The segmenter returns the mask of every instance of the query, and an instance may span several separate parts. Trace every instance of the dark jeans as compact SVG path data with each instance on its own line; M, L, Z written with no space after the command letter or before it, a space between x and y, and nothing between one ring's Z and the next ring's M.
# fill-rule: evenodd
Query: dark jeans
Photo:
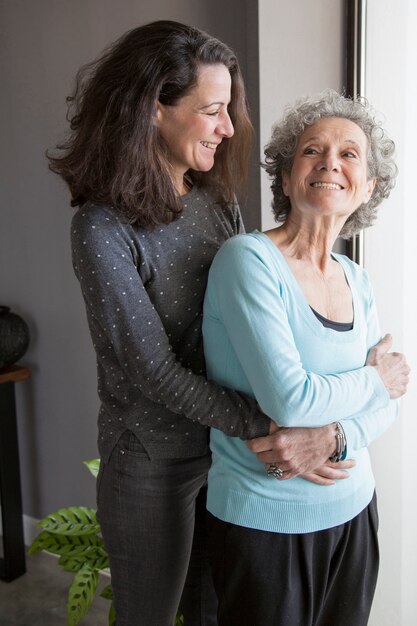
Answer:
M345 524L326 530L304 534L283 534L249 529L227 523L209 515L210 547L215 585L219 601L218 626L366 626L376 585L379 561L377 534L378 520L376 496L360 515Z
M180 602L184 614L186 626L216 626L216 600L207 558L205 494L207 473L211 457L150 461L142 446L132 433L126 432L121 438L107 464L102 464L97 482L98 515L106 548L109 556L115 603L117 626L172 626Z

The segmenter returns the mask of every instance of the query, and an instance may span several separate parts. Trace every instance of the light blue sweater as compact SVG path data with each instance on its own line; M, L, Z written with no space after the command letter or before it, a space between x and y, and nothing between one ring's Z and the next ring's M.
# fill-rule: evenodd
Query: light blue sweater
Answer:
M320 486L299 478L283 481L267 477L263 465L241 440L231 438L216 430L211 430L212 465L209 475L208 508L212 514L225 521L250 528L287 533L306 533L332 527L350 520L366 507L373 495L374 479L366 446L389 427L397 413L397 403L389 400L388 393L375 369L364 365L369 349L380 340L380 332L375 305L367 273L345 256L335 254L334 258L342 265L352 293L354 309L354 323L352 331L340 332L324 327L314 315L282 254L266 235L256 232L235 237L222 246L211 267L205 301L203 328L205 354L208 376L221 384L254 396L265 413L282 426L303 426L316 427L342 420L348 443L348 457L356 459L356 467L349 471L350 477L331 486Z

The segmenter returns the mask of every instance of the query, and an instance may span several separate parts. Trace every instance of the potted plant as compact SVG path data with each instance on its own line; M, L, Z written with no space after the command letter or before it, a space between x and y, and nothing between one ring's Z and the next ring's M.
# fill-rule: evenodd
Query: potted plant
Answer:
M73 506L61 509L47 516L37 523L43 529L28 549L30 554L42 551L48 552L59 556L58 563L65 570L74 574L68 593L67 606L68 626L77 626L88 612L99 587L99 575L101 571L109 574L109 565L108 558L101 535L95 509L86 507ZM111 584L107 584L101 592L100 596L110 601L108 621L108 626L115 626L115 616ZM97 477L100 463L99 459L83 462L93 475ZM185 623L182 615L179 611L176 617L175 626L181 626Z

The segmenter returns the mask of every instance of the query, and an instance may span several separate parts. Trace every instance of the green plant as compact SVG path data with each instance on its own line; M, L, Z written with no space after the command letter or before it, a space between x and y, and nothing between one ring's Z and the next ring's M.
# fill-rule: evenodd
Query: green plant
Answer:
M108 558L100 532L100 527L96 517L96 512L93 508L73 506L61 509L47 516L37 523L43 530L33 542L29 548L29 554L45 551L59 556L58 563L65 570L74 574L68 593L67 606L68 626L77 626L88 612L99 588L99 573L109 569ZM108 626L115 626L115 617L112 588L110 583L101 591L100 596L111 601L108 618ZM100 459L83 462L92 474L97 478L100 464ZM175 626L183 626L185 620L179 611L176 617Z

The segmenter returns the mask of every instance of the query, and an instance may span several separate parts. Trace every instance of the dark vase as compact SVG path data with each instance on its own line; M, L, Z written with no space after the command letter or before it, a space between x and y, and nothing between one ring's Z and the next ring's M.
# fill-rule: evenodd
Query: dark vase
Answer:
M25 321L18 315L10 311L10 308L6 306L0 306L0 368L8 367L20 359L25 353L29 344L29 330Z

